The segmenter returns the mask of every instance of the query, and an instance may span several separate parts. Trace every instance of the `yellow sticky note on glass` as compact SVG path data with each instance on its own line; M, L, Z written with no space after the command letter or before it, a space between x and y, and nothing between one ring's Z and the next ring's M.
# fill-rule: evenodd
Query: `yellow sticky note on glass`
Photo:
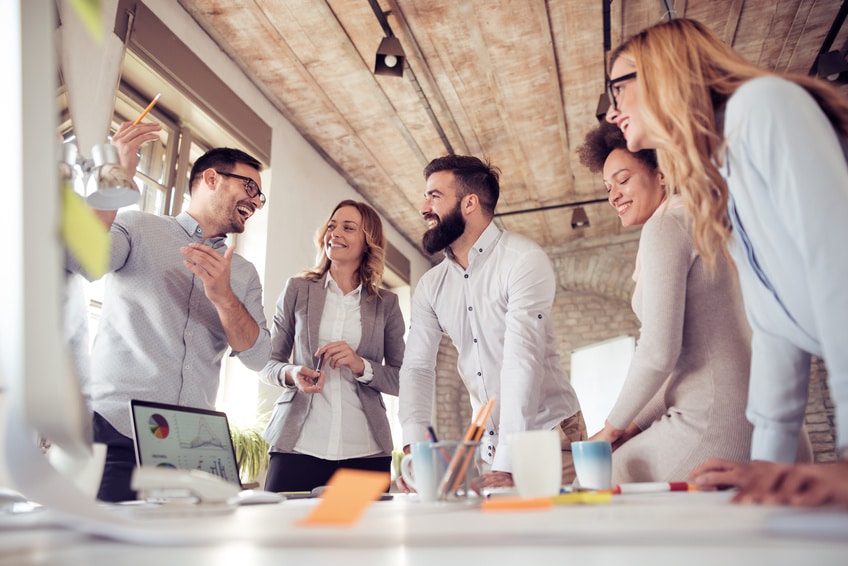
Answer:
M107 272L109 266L110 246L111 242L108 231L103 223L95 213L87 206L81 197L77 194L66 184L63 189L63 202L61 222L61 236L68 250L73 257L82 267L90 278L95 279L100 277Z
M318 505L300 524L305 526L320 525L350 525L356 522L369 505L380 497L388 487L391 481L389 473L346 469L340 469L330 479Z
M103 31L101 23L101 4L100 0L69 0L70 4L76 12L77 15L87 28L93 40L99 44L103 42Z

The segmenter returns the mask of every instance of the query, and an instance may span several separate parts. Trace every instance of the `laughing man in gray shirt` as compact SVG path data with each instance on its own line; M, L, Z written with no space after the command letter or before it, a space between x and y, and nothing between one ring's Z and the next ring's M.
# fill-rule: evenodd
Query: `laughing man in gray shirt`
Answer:
M196 160L189 177L191 200L187 211L173 217L140 212L95 211L110 228L111 252L101 319L91 352L91 375L87 386L93 412L94 441L108 445L107 458L98 498L105 501L136 499L129 483L135 463L128 401L135 399L213 409L218 388L221 361L228 349L250 370L262 370L270 356L270 337L263 311L261 282L254 266L225 244L226 234L243 232L246 221L266 202L260 188L260 162L237 149L216 148ZM156 126L123 124L111 141L120 149L122 162L134 169L136 148L154 136ZM68 269L83 272L69 259Z

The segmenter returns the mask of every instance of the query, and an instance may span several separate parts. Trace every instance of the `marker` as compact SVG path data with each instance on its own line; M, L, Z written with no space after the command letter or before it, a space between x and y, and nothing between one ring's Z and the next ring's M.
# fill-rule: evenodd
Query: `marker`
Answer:
M150 111L157 102L161 95L161 93L157 93L157 94L153 99L134 122L133 121L133 125L138 125L142 120Z
M443 461L446 466L450 463L451 459L451 455L449 451L443 446L441 446L440 449L441 456ZM427 428L430 439L432 443L437 443L438 439L434 429L431 425L428 425Z
M686 482L640 482L638 483L631 483L619 484L612 490L614 494L652 493L656 493L676 491L689 491L689 484Z

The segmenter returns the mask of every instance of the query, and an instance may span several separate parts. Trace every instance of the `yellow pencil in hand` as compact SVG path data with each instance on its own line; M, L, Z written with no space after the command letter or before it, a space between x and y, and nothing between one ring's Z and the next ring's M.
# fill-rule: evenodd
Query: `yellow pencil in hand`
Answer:
M133 123L133 125L138 125L143 119L151 110L155 105L160 97L162 93L158 93Z

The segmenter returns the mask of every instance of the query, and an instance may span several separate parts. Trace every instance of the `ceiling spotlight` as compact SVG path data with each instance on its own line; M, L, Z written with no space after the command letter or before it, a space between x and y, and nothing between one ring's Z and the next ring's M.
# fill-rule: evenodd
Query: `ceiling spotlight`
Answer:
M848 70L848 63L844 54L839 51L829 51L818 56L817 62L816 73L818 77L825 78L830 81L837 81L842 73Z
M376 54L376 59L374 71L375 75L385 75L401 77L403 75L405 55L399 40L394 37L387 37L382 39Z
M571 222L572 228L575 229L587 227L590 225L588 217L586 212L583 207L578 207L573 210Z

